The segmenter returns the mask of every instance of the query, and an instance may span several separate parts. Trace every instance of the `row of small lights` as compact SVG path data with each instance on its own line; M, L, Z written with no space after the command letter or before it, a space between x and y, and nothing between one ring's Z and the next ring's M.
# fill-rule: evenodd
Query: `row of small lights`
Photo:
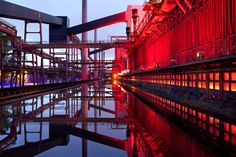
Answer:
M126 70L124 70L119 73L118 72L118 76L121 76L126 74L130 72L130 70L128 69Z

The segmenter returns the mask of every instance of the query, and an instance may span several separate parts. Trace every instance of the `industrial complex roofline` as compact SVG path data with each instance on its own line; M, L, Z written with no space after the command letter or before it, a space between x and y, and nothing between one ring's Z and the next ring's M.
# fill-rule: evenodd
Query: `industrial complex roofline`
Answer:
M47 14L31 9L18 5L8 2L4 1L0 1L0 17L10 18L15 19L24 20L28 20L34 22L40 22L40 21L44 23L49 24L62 25L64 20L58 17Z
M121 22L127 22L127 18L126 17L127 13L126 11L116 14L99 19L89 22L82 24L69 28L68 27L68 23L65 24L63 18L57 17L31 9L12 3L4 1L0 1L0 17L22 20L33 22L40 22L48 24L50 24L54 29L55 25L60 25L64 28L60 28L59 32L64 32L64 37L62 38L66 38L67 35L73 35L85 32L99 28L114 24ZM65 29L63 25L67 25ZM57 33L58 35L58 29L57 31L56 35ZM64 30L68 29L67 30L67 31Z

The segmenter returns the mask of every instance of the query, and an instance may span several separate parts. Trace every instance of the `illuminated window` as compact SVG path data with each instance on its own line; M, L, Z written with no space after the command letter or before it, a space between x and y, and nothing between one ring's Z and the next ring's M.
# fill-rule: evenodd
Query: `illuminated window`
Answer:
M230 89L230 85L229 80L230 80L229 76L230 76L229 72L225 72L224 75L224 89L225 91L229 91Z
M182 118L187 119L188 117L188 108L183 106L182 107Z
M176 75L176 85L179 86L180 86L181 82L180 84L181 79L180 81L180 75Z
M209 81L210 79L209 84L209 88L213 90L219 90L220 89L219 78L219 73L217 72L213 73L209 73Z
M229 81L229 72L225 72L224 75L224 79L225 81Z
M194 74L189 74L189 86L192 87L196 87L196 75Z
M224 85L223 83L224 89L225 91L229 91L236 92L236 72L224 72Z
M231 125L231 144L236 145L236 125Z
M231 83L231 91L235 92L236 90L236 83Z
M176 114L180 116L181 112L181 105L180 104L176 104Z
M219 137L219 119L215 118L211 116L209 118L209 126L210 124L209 129L210 133L215 135L215 136Z
M171 101L171 112L175 112L175 107L176 103Z
M175 85L175 75L171 75L171 85Z
M163 79L164 76L160 75L162 76L159 76L160 82L162 84L164 84Z
M204 128L202 129L206 129L206 114L199 112L198 113L198 126Z
M198 76L198 88L206 88L206 73L199 73Z
M236 125L231 125L231 133L235 135L236 135Z
M187 76L188 78L187 74L182 74L182 86L187 86Z
M224 89L225 91L229 91L229 83L224 83Z
M236 81L236 72L232 72L231 75L231 79L232 81Z
M166 77L166 81L168 81L165 83L170 85L170 79L171 75L167 75Z
M166 75L163 75L162 81L163 79L163 84L167 84L166 77Z

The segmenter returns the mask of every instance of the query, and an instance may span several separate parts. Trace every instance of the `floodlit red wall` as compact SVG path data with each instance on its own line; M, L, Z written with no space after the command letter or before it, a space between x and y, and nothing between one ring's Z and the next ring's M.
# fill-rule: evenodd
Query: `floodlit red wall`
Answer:
M235 51L232 42L235 42L235 36L234 36L236 29L236 0L209 0L207 3L170 31L159 40L155 40L152 38L150 38L143 43L140 47L134 50L129 57L129 69L133 70L136 69L152 69L158 64L163 67L169 65L170 59L179 57L178 58L181 63L188 62L187 57L185 56L189 55L188 58L194 57L194 51L200 51L204 52L204 58L210 58L220 56L224 53L226 53L229 51Z
M113 73L117 73L126 69L126 60L128 57L127 50L123 48L116 48L115 51L115 57L116 63L114 68L113 69Z

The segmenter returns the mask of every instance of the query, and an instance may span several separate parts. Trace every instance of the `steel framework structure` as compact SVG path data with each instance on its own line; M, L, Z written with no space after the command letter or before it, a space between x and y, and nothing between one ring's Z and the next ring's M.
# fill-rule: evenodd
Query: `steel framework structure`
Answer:
M23 40L17 36L17 32L15 27L2 20L0 22L0 30L2 33L0 37L0 51L1 57L0 61L1 81L1 88L23 86L27 85L27 82L34 85L66 82L77 81L81 79L82 66L89 66L89 79L94 77L94 73L99 73L101 77L111 76L111 70L114 66L115 61L109 61L105 60L105 55L103 51L96 51L92 54L98 54L99 57L95 57L95 61L88 55L89 60L84 61L83 59L79 57L83 48L98 48L101 50L105 50L111 48L125 47L128 48L132 47L132 43L122 37L122 41L120 38L113 39L112 37L110 41L80 41L76 34L81 33L120 22L125 22L126 12L124 12L106 17L77 26L69 28L69 19L66 17L58 17L50 15L14 4L9 2L1 1L0 4L0 17L24 20L25 24L24 36ZM43 40L42 24L49 24L50 40L48 43ZM32 41L28 40L30 35L37 36L38 40ZM34 30L28 25L33 25L39 30Z

